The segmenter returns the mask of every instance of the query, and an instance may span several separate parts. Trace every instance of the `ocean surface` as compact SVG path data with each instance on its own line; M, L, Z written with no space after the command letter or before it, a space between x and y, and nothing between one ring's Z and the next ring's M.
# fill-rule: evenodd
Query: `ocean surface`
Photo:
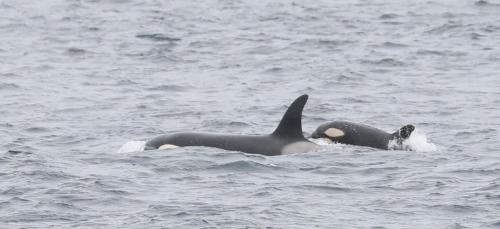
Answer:
M56 0L50 1L0 0L0 228L458 228L500 228L500 142L500 2L455 0L426 1L300 0L253 1L247 0L144 0ZM140 143L160 134L189 131L242 134L264 134L272 132L289 104L301 94L310 94L303 116L304 132L309 133L325 121L344 120L368 124L391 132L408 123L418 128L409 140L414 151L383 151L366 147L327 144L310 153L270 157L199 147L190 147L164 151L140 151Z

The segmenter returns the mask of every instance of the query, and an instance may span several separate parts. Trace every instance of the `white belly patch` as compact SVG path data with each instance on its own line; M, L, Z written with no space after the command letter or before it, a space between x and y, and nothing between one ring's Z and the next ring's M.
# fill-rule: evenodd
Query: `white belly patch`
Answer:
M299 142L295 142L287 145L282 149L281 153L284 154L288 154L305 153L312 150L317 147L317 145L311 142L303 141Z
M161 145L161 146L157 148L160 150L174 149L179 147L180 146L169 144L163 144L165 145Z

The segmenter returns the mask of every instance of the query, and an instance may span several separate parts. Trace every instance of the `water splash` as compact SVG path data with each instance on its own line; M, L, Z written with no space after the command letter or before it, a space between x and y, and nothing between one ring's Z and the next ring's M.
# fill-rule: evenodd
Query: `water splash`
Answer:
M118 153L128 153L132 152L143 151L145 147L146 141L129 141L122 145L120 149L119 148Z
M402 146L397 146L397 141L393 140L389 142L389 148L401 148L407 150L418 151L429 152L436 151L438 147L434 144L428 141L427 136L416 129L415 129L410 136L410 137L402 142Z

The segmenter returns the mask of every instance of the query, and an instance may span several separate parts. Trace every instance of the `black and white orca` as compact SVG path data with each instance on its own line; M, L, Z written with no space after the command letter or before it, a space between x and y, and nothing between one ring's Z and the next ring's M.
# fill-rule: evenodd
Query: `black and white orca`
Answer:
M302 95L292 103L283 116L277 128L271 134L263 135L234 135L207 133L185 132L163 135L154 138L146 142L145 150L162 149L191 146L199 146L220 148L225 150L238 151L253 154L260 154L269 156L307 152L317 147L315 143L309 141L303 135L301 122L303 109L308 99L308 95Z
M373 127L356 123L344 121L335 121L333 122L329 122L321 125L312 133L311 137L316 139L321 138L325 138L331 140L332 142L353 145L366 146L380 149L391 150L408 150L403 146L403 141L409 138L415 127L412 125L406 125L402 127L394 133L389 133Z

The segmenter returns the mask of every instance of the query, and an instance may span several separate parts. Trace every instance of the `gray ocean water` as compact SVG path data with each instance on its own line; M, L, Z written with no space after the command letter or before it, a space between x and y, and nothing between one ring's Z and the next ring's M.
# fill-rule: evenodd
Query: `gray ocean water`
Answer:
M454 0L432 1L288 1L206 0L202 1L60 0L48 1L0 0L0 228L381 228L500 228L500 149L498 130L500 126L500 2ZM414 124L429 148L413 151L384 151L356 146L328 145L312 153L270 157L198 147L159 151L117 152L126 142L146 140L160 134L182 131L201 131L242 134L265 134L273 130L289 104L298 96L306 93L311 95L302 117L304 130L309 133L322 123L335 120L350 120L392 131L406 124Z

